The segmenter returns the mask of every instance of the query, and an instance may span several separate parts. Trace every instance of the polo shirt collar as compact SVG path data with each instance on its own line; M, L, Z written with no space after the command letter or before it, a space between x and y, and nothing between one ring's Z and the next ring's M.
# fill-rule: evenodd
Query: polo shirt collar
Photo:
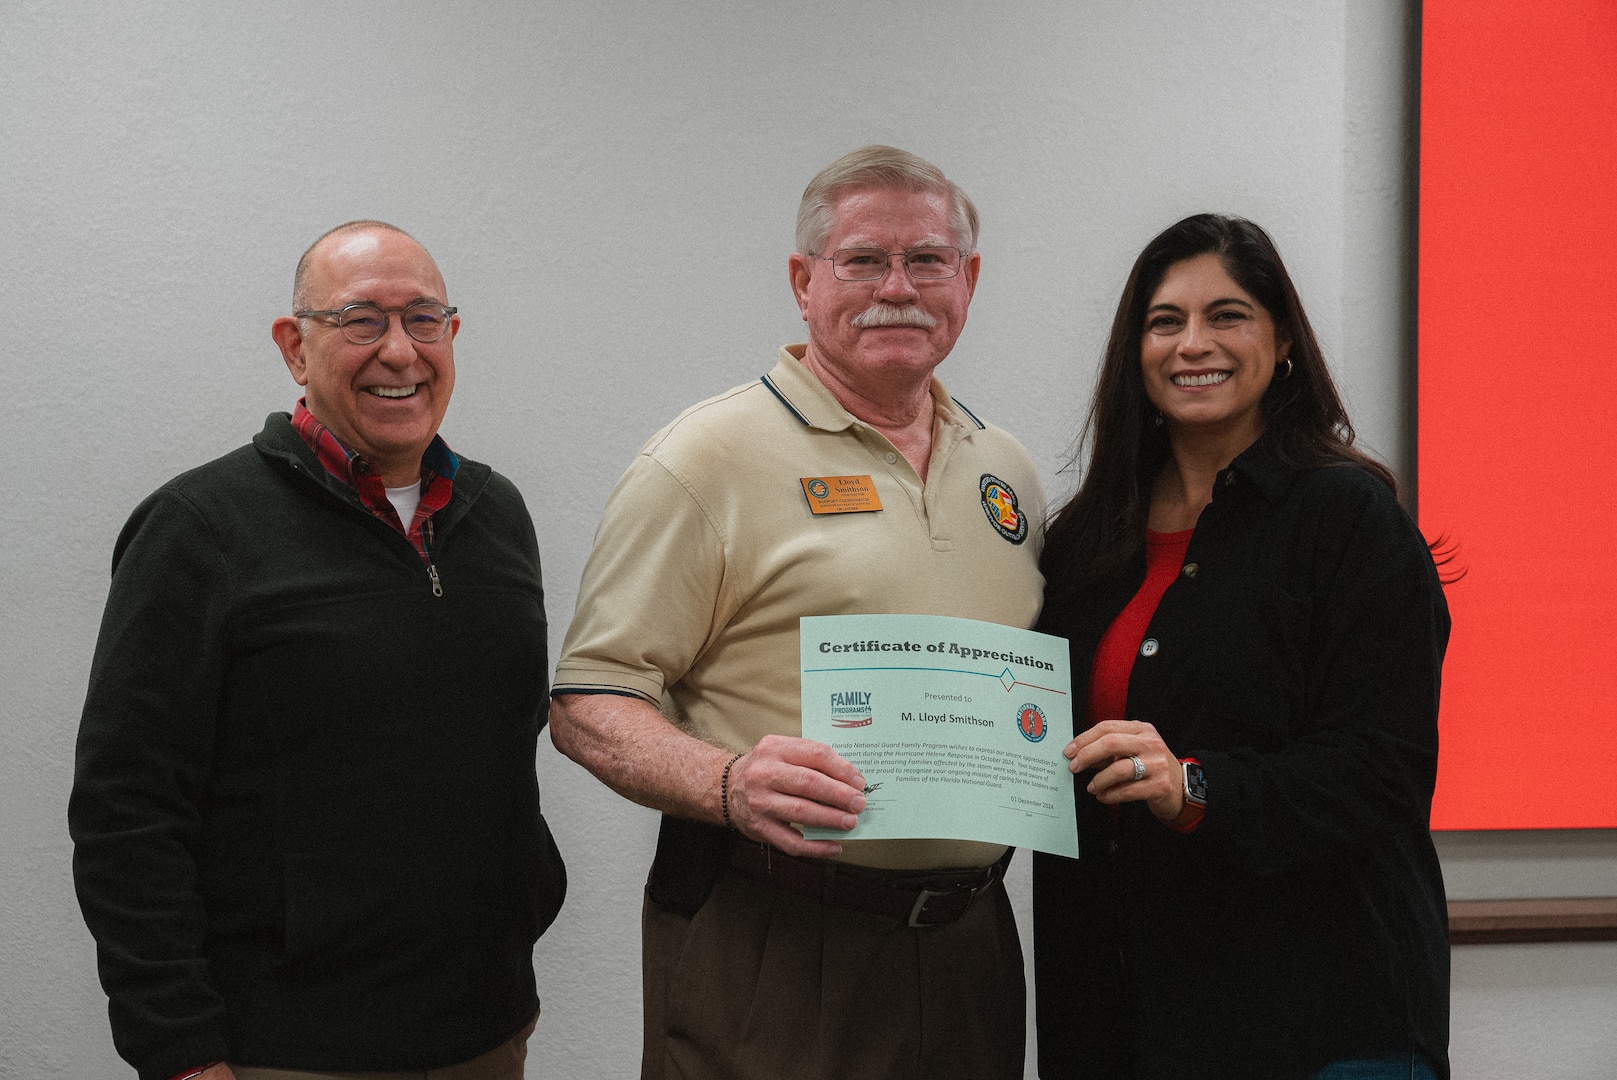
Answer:
M782 345L775 367L760 379L785 409L806 426L833 432L845 430L858 421L802 362L806 349L806 344ZM940 380L933 376L930 389L938 424L961 428L968 432L983 429L983 423L951 397Z

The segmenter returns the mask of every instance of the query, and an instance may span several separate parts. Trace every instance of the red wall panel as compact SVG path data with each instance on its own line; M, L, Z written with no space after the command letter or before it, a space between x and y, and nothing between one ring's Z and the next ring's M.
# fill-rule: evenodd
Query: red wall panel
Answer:
M1491 0L1425 0L1422 32L1418 364L1418 492L1421 523L1428 536L1448 535L1467 576L1447 590L1455 622L1443 687L1440 772L1432 825L1443 830L1617 826L1617 479L1617 24L1617 0L1570 0L1535 6Z

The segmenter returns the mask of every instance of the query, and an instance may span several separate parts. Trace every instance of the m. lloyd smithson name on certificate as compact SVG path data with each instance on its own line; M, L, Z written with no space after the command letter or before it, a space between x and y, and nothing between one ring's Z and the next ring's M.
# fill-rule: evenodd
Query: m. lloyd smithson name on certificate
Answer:
M867 804L854 830L806 829L811 839L945 838L985 841L1073 856L1078 854L1072 776L1062 752L1073 731L1069 658L1066 640L993 623L939 616L851 615L803 617L800 621L803 737L826 743L858 768L867 780Z

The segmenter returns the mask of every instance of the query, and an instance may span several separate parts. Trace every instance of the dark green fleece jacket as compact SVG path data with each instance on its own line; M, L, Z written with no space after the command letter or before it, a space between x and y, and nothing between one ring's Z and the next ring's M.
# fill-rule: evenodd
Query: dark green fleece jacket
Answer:
M259 1066L340 1071L428 1069L472 1058L512 1036L538 1009L531 946L556 915L566 886L563 865L541 814L534 759L547 693L546 629L536 536L519 492L486 466L462 459L450 503L434 516L431 553L442 595L410 542L332 481L283 413L272 414L252 444L171 480L138 507L121 533L80 729L70 815L77 894L96 943L117 1049L148 1080L218 1058Z

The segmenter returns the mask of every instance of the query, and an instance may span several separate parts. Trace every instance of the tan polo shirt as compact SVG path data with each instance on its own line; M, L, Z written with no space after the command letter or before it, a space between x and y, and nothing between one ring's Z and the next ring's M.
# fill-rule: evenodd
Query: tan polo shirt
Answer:
M1033 464L1020 444L1000 429L983 424L932 380L937 420L926 484L884 435L853 417L800 361L804 346L786 346L769 375L691 407L649 440L610 495L585 572L553 688L627 690L657 703L667 690L687 731L722 748L746 751L766 734L801 735L799 617L864 613L938 614L1031 628L1040 610L1043 581L1037 565L1045 518L1044 495ZM971 841L849 841L841 858L859 864L900 868L986 866L1005 849ZM868 475L881 504L880 511L814 515L802 479ZM1006 491L1016 511L1005 514Z

